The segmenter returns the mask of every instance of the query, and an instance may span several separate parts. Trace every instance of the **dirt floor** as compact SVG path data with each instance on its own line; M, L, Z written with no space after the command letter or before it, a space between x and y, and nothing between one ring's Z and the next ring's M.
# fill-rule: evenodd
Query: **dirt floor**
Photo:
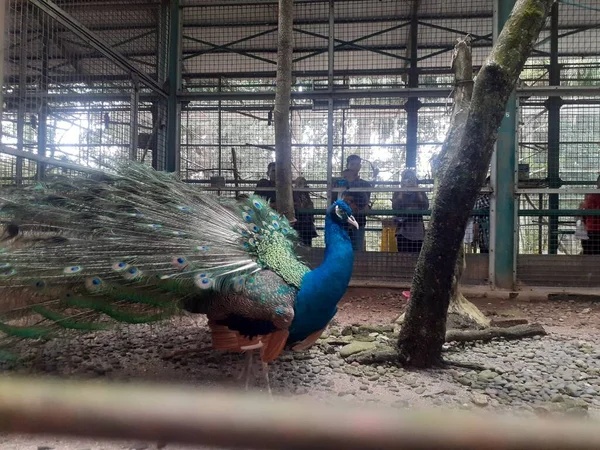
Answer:
M275 396L296 396L355 403L379 403L400 408L429 407L476 409L539 415L557 411L594 418L600 410L600 303L572 301L536 302L477 297L471 299L487 316L521 318L542 324L548 332L548 336L512 342L495 341L491 343L450 346L448 353L452 359L478 363L487 369L479 371L464 369L421 371L407 371L393 365L371 367L345 362L339 352L347 344L382 342L389 339L384 333L372 333L368 336L353 335L341 331L348 325L389 325L403 310L407 302L401 290L378 288L351 288L341 303L329 336L305 354L284 354L271 367L271 379ZM30 366L16 369L17 373L129 381L142 380L210 386L239 386L233 377L240 370L242 361L239 355L225 355L212 352L182 359L165 359L165 355L176 349L209 343L203 317L187 316L157 327L140 326L99 333L65 345L50 342ZM94 440L33 436L0 435L0 450L93 450L156 449L156 443L132 442L99 442ZM199 448L167 445L167 449Z

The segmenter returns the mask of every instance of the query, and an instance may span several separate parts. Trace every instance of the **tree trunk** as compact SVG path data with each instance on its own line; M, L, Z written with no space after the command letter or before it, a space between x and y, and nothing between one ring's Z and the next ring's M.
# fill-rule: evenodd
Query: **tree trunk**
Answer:
M277 203L276 207L279 213L285 216L291 222L295 221L293 198L291 163L292 165L291 148L290 115L290 105L292 78L293 32L294 0L279 0L278 37L277 70L274 116L276 159L276 191Z
M452 65L455 74L454 107L450 126L462 128L466 123L473 92L473 76L472 49L470 45L470 37L458 40L453 56ZM484 328L489 326L489 321L479 309L461 294L459 284L463 273L466 268L466 262L463 244L460 247L451 287L448 313L453 324L450 328ZM452 148L447 140L441 152L439 171L436 177L441 177L451 158L459 155L451 155L452 151L457 152L459 148Z
M473 78L472 49L470 45L470 38L460 39L455 47L452 61L452 67L455 73L454 106L450 123L450 129L457 127L464 127L467 118L473 90ZM459 288L459 283L466 266L463 246L460 246L450 292L449 320L451 324L446 328L473 328L477 329L488 327L490 322L480 310L463 296ZM450 151L457 148L451 148L446 141L438 158L438 165L435 171L434 191L436 192L439 185L438 181L442 176L447 167L450 157ZM397 323L403 324L405 318L405 313L398 318Z
M515 87L518 78L550 11L553 0L518 0L496 43L478 75L474 87L470 106L457 104L453 123L447 138L447 161L439 179L439 188L434 202L430 224L416 267L405 322L400 332L398 343L399 356L405 364L416 367L429 367L440 364L442 360L441 354L446 332L446 322L456 265L469 216L486 175L489 166L498 129L503 118L508 99Z

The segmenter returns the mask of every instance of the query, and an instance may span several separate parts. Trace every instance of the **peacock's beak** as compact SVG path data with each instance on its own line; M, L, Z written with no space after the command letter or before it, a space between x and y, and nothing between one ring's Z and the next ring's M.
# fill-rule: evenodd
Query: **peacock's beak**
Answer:
M353 226L357 229L359 229L359 225L354 217L355 216L350 215L347 220L348 223Z

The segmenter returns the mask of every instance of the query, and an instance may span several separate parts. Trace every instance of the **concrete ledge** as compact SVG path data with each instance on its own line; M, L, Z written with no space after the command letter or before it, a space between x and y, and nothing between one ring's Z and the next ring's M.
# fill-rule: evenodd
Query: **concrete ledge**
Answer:
M542 286L522 286L515 290L507 290L494 288L484 285L461 285L461 292L469 299L487 298L514 301L529 301L533 302L546 301L567 301L600 302L600 289L596 288L578 288L574 287L562 288ZM379 288L403 290L410 290L410 283L362 279L352 279L349 286L351 288Z

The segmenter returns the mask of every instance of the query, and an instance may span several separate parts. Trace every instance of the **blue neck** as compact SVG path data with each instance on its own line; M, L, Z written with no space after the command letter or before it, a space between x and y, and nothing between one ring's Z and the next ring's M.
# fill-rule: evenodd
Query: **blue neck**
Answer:
M350 281L353 267L353 259L354 255L351 242L347 233L342 227L327 216L325 226L325 250L324 261L319 267L314 270L327 286L327 291L331 297L340 297L336 300L330 305L335 306L344 294Z
M324 261L319 267L306 274L303 279L301 288L298 293L295 308L295 315L290 331L289 343L298 342L306 338L311 334L324 328L334 316L337 310L337 305L345 293L351 278L353 266L353 249L347 233L342 227L327 216L325 227L325 242L326 246Z

